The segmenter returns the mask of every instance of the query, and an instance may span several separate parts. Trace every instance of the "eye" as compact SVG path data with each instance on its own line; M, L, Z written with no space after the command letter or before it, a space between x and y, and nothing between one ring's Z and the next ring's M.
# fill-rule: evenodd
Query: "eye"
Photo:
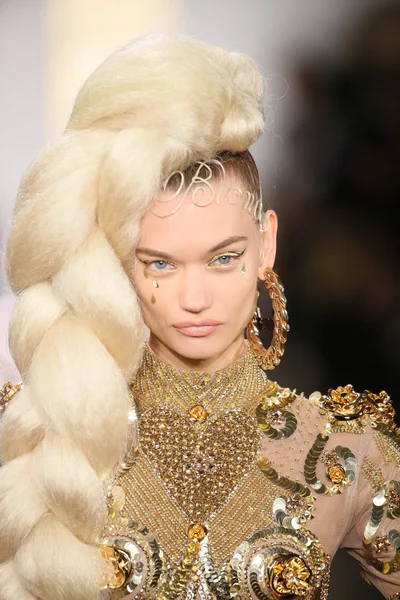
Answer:
M244 250L238 253L236 252L230 252L219 255L215 257L210 261L209 266L213 268L226 267L232 266L243 254Z
M230 264L233 260L236 257L234 257L230 255L224 255L215 259L215 264L226 265Z
M147 264L149 267L154 269L155 270L162 271L169 270L167 266L173 267L173 265L172 265L166 261L162 260L157 260Z

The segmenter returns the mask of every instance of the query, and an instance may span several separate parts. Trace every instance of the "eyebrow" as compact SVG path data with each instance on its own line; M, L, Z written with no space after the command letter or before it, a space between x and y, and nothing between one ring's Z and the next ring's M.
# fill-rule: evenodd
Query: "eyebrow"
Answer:
M208 253L212 253L222 249L234 243L248 241L248 238L245 236L231 236L218 244L209 249ZM138 247L135 252L150 256L155 256L169 260L174 260L172 256L165 252L154 249L143 247Z

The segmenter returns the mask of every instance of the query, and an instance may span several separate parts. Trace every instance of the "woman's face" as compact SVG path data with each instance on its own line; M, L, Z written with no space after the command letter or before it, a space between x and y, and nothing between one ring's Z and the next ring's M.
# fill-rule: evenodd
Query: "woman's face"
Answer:
M251 318L255 308L257 277L262 278L265 268L274 266L277 220L274 211L267 211L266 232L260 233L258 224L243 207L242 201L232 204L225 201L220 204L212 200L208 206L199 206L193 203L189 194L177 212L164 218L157 216L150 210L143 219L140 238L137 246L135 268L133 279L139 299L144 320L150 331L150 346L159 357L181 368L192 368L206 371L224 367L242 353L244 341L244 330ZM228 174L226 183L233 188L237 186L237 182ZM167 192L160 192L159 200L171 194ZM215 181L213 191L218 192L219 183ZM207 197L202 195L202 201L207 202Z

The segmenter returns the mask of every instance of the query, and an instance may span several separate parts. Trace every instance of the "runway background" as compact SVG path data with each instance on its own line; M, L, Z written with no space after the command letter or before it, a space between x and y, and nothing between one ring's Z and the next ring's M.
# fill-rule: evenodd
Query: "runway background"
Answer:
M352 382L356 389L387 390L396 402L400 361L400 331L397 223L394 218L394 205L399 196L400 121L398 108L400 97L400 5L379 0L296 0L85 0L0 0L0 243L4 248L18 182L29 164L44 145L61 134L77 91L91 70L113 50L138 35L154 32L185 32L233 50L249 53L261 66L271 88L266 113L271 116L271 127L253 149L262 175L265 199L279 212L280 224L277 269L285 285L292 329L285 358L273 377L283 384L307 393ZM331 599L378 598L379 594L362 582L355 564L341 551L335 560ZM6 285L3 264L0 268L0 379L19 379L7 350L7 325L14 300Z

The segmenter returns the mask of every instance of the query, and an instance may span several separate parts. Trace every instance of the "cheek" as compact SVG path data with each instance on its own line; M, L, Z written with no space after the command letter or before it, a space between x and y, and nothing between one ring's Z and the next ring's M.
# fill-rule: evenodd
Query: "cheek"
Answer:
M244 272L242 271L243 263L232 273L210 274L205 278L204 283L211 298L210 304L207 309L207 316L228 322L236 328L245 327L252 317L256 305L257 275L257 260L247 260ZM174 321L182 317L179 299L180 290L183 285L179 277L169 278L156 277L149 273L147 279L139 267L132 280L138 296L144 320L152 330L157 330L166 322ZM154 287L153 280L157 280L159 287Z
M132 279L139 301L144 316L149 313L151 314L156 305L151 302L152 296L157 290L152 287L152 280L149 274L147 278L143 275L143 271L139 266L139 270L135 274Z
M132 279L139 301L143 318L147 326L152 330L156 329L161 325L163 321L168 320L170 310L169 308L175 306L176 293L173 286L169 281L150 273L145 278L144 270L139 267L138 271L134 275Z
M245 273L239 272L227 277L222 277L214 293L214 302L226 315L230 321L235 322L240 326L247 323L251 318L256 307L257 295L257 274L256 267L250 269L248 268Z

